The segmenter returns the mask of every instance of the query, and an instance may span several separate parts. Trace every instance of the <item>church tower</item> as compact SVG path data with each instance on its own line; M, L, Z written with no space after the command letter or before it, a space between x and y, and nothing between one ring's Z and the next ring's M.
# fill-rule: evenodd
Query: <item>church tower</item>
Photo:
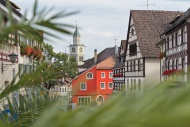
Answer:
M83 63L84 59L84 46L85 48L84 44L81 44L80 39L81 36L80 35L76 24L76 28L73 35L73 44L69 45L69 51L70 57L75 57L78 64L79 65L85 64Z

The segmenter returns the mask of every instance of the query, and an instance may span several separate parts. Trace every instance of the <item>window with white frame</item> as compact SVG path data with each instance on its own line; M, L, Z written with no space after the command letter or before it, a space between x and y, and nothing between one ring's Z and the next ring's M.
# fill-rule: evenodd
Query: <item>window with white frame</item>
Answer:
M113 78L113 73L111 72L109 72L109 78Z
M80 90L86 90L87 88L86 83L80 83Z
M105 82L101 82L100 84L100 88L103 89L105 89Z
M109 89L113 89L113 83L111 81L109 84Z
M105 78L105 72L102 72L101 74L101 78Z
M88 74L87 72L86 78L89 79L93 79L93 75L90 71Z

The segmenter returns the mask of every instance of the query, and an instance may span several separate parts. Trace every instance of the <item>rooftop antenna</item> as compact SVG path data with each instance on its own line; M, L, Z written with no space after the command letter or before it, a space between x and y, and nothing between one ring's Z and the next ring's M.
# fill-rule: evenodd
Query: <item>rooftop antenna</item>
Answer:
M145 5L135 5L138 6L147 6L147 9L148 11L148 7L154 5L155 7L155 4L149 4L149 1L147 0L147 4Z

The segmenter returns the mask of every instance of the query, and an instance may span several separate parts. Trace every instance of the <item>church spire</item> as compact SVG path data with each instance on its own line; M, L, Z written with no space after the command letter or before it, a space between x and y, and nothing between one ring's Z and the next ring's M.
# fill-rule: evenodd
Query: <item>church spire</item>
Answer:
M73 35L73 37L75 37L79 36L80 38L80 33L79 33L77 25L77 20L76 22L76 27L75 31Z

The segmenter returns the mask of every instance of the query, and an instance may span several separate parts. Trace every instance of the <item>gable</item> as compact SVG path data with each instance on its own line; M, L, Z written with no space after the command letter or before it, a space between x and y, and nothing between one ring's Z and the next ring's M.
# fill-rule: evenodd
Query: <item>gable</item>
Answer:
M179 14L179 12L169 11L160 11L142 10L131 10L130 17L130 21L128 31L127 41L131 41L135 39L137 39L140 52L141 52L142 57L159 57L159 55L160 51L158 47L156 47L156 43L160 41L160 34L166 29L167 25L171 21ZM131 37L132 31L130 28L132 28L135 30L134 35L136 35L136 37Z
M97 64L97 69L110 69L114 67L115 66L115 62L112 56L109 57L103 61L101 63Z
M128 29L127 40L128 44L126 50L126 58L124 59L128 60L136 58L138 58L142 57L138 41L138 38L134 22L132 17L130 16L131 17L129 23ZM135 44L137 47L137 54L135 56L131 56L129 55L130 53L130 46Z

